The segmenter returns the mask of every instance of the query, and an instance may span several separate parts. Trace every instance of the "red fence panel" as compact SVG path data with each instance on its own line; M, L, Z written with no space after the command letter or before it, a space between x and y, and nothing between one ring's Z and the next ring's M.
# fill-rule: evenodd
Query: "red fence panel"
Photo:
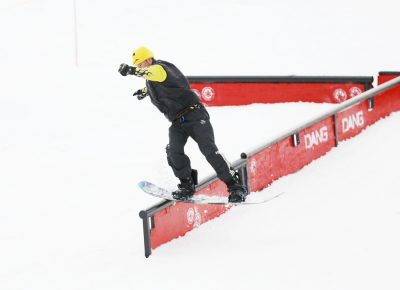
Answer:
M342 141L355 136L359 134L366 126L372 124L374 117L371 121L371 113L368 108L368 102L366 101L362 103L337 114L337 120L338 140Z
M389 98L390 100L390 108L396 111L400 110L400 85L398 85L392 89L387 91L382 94L384 98ZM378 78L378 84L382 84L399 76L400 76L400 72L380 72ZM377 98L378 103L379 102L379 98ZM387 110L384 112L386 113L389 111Z
M164 209L154 215L154 227L151 231L151 248L154 249L174 239L184 235L189 231L212 219L217 217L227 211L229 208L222 205L205 205L184 203L180 202L175 204L175 205Z
M154 228L150 231L151 241L151 248L154 249L163 244L171 240L184 235L189 231L199 226L203 223L215 218L227 211L230 208L223 205L192 204L188 203L178 202L172 206L164 209L154 215ZM208 185L195 194L211 195L219 195L223 194L228 195L226 185L222 182L218 180Z
M263 189L277 179L281 177L295 172L311 162L325 154L335 146L335 133L333 116L302 131L299 133L301 143L295 146L291 137L286 138L279 142L265 149L250 157L248 161L248 169L250 181L250 187L251 191L258 191Z
M200 97L202 102L209 106L219 106L246 105L256 103L273 103L296 102L335 103L339 103L349 99L369 89L372 85L372 77L189 77L191 87Z

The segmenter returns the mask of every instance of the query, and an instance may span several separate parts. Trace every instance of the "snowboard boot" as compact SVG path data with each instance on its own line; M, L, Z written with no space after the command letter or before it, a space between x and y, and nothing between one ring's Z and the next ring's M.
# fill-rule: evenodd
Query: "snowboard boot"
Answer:
M173 198L175 199L184 201L190 198L194 195L195 191L195 187L197 184L197 172L196 170L192 170L191 175L190 177L184 178L180 178L180 184L178 184L178 189L172 193Z
M248 194L246 186L242 185L239 178L238 174L236 173L229 182L226 183L228 188L229 195L228 200L231 203L238 203L243 202L245 201Z

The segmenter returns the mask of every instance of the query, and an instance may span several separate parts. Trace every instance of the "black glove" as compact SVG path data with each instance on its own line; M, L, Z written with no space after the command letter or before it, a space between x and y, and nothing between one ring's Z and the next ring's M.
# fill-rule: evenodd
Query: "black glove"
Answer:
M126 64L122 63L119 68L119 72L122 76L131 75L135 73L136 67L133 67Z
M147 95L148 97L147 88L142 88L144 89L140 89L136 91L133 95L133 96L137 96L137 99L140 100L144 99Z

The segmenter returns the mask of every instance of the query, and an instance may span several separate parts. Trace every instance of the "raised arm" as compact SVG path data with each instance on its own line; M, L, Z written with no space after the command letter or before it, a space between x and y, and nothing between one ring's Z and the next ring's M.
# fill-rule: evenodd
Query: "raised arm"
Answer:
M144 78L151 81L162 82L166 80L167 76L167 74L164 68L160 65L156 64L157 65L152 65L146 68L141 68L130 66L124 63L120 65L119 71L121 75L125 76L129 74L130 75L135 75L135 76Z

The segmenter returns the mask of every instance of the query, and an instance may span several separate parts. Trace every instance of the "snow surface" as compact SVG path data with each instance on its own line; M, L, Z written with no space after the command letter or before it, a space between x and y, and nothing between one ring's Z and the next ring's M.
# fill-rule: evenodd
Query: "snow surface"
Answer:
M379 70L399 70L400 41L397 36L399 2L394 0L370 1L257 1L148 1L77 1L79 68L74 67L73 1L25 0L8 0L0 2L0 62L0 289L44 290L49 289L188 289L399 289L400 248L399 139L400 114L396 113L374 125L357 137L345 142L299 172L276 181L270 189L286 193L265 205L240 207L157 249L149 259L144 259L141 222L137 212L159 201L142 193L135 184L144 178L172 188L176 182L165 160L168 122L147 100L137 101L130 93L144 85L142 80L121 77L116 71L120 62L129 62L132 48L144 44L152 48L160 58L172 61L188 75L376 75ZM209 108L218 146L232 162L241 152L287 129L332 105L298 103L239 107ZM186 149L203 178L212 171L191 141ZM245 138L232 142L239 132Z

